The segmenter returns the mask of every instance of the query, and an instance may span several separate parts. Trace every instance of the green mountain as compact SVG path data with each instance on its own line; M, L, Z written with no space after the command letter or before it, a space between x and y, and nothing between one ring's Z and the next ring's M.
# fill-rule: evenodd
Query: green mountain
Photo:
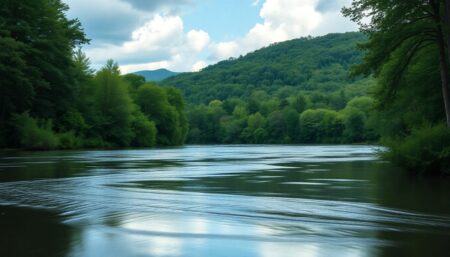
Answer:
M147 80L145 81L160 81L176 75L180 73L169 71L171 70L163 69L158 69L156 70L146 70L134 72L133 74L136 74L142 76Z
M274 44L237 58L231 58L194 73L185 73L163 80L162 84L175 87L182 91L188 104L187 109L189 125L188 143L350 143L374 141L379 138L372 125L376 122L369 112L372 108L373 101L369 93L374 84L372 78L353 78L349 76L350 66L360 62L363 54L356 48L357 44L366 40L363 34L354 32L341 34L331 34L320 37L307 37Z
M238 58L231 58L208 67L199 72L185 73L166 79L162 83L180 88L184 92L187 101L193 103L209 103L212 99L225 100L231 97L247 98L256 90L263 90L269 94L285 86L291 87L301 90L330 92L341 89L343 85L354 83L355 79L349 78L348 73L349 66L358 63L361 59L362 54L354 47L360 42L365 41L365 35L355 32L339 34L331 34L320 37L307 37L273 44Z

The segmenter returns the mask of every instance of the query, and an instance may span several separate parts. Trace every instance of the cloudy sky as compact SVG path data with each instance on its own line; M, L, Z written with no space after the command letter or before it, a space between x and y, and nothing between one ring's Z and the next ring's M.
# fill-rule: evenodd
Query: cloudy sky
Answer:
M64 0L69 6L68 17L78 18L82 23L87 35L91 40L91 44L82 48L91 59L94 68L100 68L110 57L119 63L123 74L139 70L148 70L166 68L175 71L195 71L221 60L242 55L272 43L310 35L315 36L336 32L357 31L357 26L340 15L341 7L349 4L352 0Z

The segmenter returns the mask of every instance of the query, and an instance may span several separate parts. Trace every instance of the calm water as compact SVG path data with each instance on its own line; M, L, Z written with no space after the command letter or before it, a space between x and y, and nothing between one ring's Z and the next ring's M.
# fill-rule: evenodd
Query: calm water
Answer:
M403 173L388 164L377 160L375 147L367 146L238 146L190 146L179 148L144 150L37 152L9 152L0 154L0 256L41 256L100 257L147 256L237 257L244 256L276 257L320 256L450 256L450 180L418 178Z

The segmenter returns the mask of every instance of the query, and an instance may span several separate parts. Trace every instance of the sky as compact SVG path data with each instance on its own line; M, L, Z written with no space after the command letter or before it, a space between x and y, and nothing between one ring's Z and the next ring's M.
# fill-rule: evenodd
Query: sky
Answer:
M117 61L123 74L141 70L151 70L163 68L179 72L198 71L207 66L232 57L237 57L274 43L306 36L318 36L338 32L356 31L358 26L342 16L340 12L341 8L350 4L352 0L63 0L70 8L66 15L70 18L79 18L87 36L91 41L89 45L83 46L83 50L91 60L93 68L97 69L104 65L109 58Z

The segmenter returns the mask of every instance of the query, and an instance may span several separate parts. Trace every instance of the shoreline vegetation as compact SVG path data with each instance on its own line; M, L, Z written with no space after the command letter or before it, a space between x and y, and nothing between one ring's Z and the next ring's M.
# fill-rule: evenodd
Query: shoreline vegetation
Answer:
M135 147L150 147L156 145L179 145L183 144L188 128L182 95L179 90L168 87L163 88L153 83L146 83L139 77L120 75L118 64L110 60L98 71L91 70L89 58L79 49L89 42L84 33L80 22L76 19L69 19L65 16L68 6L60 1L38 0L34 1L5 1L0 9L0 81L0 148L19 148L35 150L84 148Z
M375 110L383 115L385 130L381 134L382 138L381 142L388 146L388 152L384 157L409 170L421 173L434 174L444 173L450 175L450 86L449 82L450 42L450 0L421 1L417 0L408 1L354 0L350 6L342 8L342 13L360 26L360 30L368 37L367 42L359 45L359 49L364 52L364 57L361 63L352 68L353 75L372 75L376 82L374 97L376 102ZM369 21L364 17L370 16Z
M431 16L415 20L421 12L417 1L394 1L395 6L366 0L353 1L352 7L342 9L344 14L360 24L362 32L339 33L318 37L308 37L277 43L240 57L223 61L195 73L183 73L164 80L159 83L146 82L144 77L134 74L121 74L117 63L110 59L98 72L91 69L89 60L81 50L82 45L89 43L78 20L72 20L64 16L69 7L60 1L36 0L15 2L9 1L0 9L0 96L0 149L8 148L34 150L73 149L112 149L134 147L175 146L189 144L334 144L382 143L390 149L381 156L407 169L426 174L450 173L450 124L449 84L448 71L449 21L445 19L444 1L433 1L423 7L440 19L436 22ZM367 25L362 18L368 9L376 17ZM422 35L431 29L438 40ZM399 13L409 13L407 18Z

